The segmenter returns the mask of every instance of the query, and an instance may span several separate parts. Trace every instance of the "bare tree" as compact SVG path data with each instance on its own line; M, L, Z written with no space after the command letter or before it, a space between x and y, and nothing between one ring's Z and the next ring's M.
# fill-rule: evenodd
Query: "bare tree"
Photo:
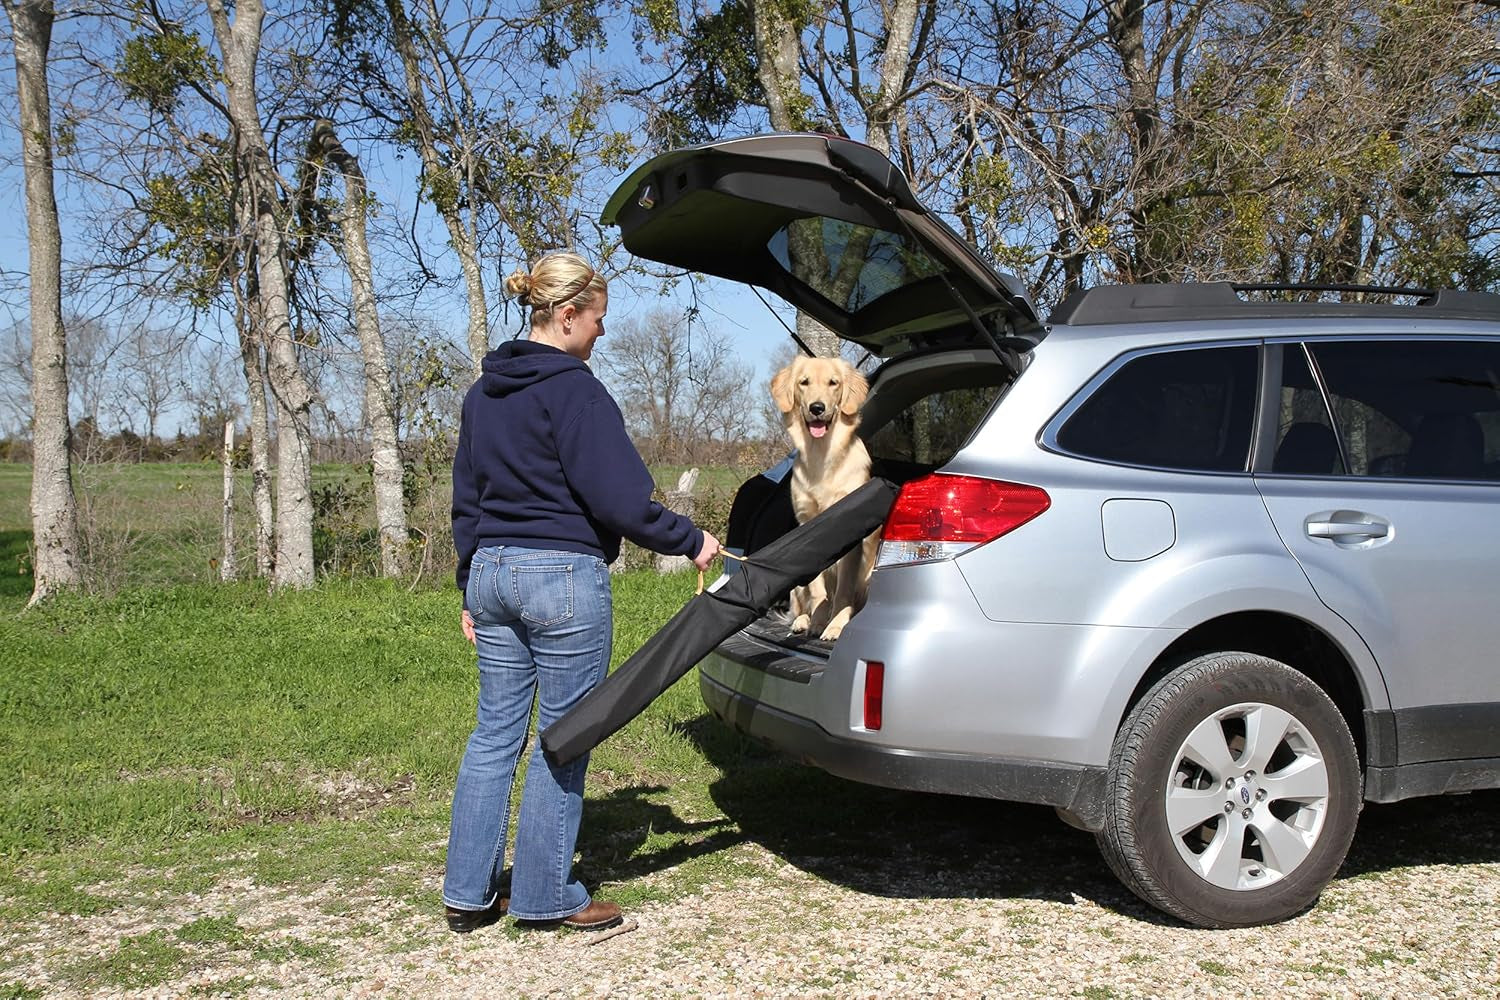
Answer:
M30 324L32 347L32 424L33 470L31 505L35 557L33 590L28 607L63 589L82 583L77 507L71 475L67 377L67 346L61 307L61 234L53 180L51 107L48 80L48 57L55 14L51 0L2 0L12 28L25 178L30 271Z
M179 397L184 387L183 375L185 338L176 332L154 327L145 322L138 322L123 337L119 358L118 393L122 400L131 404L144 420L144 443L148 446L157 441L159 419L163 411ZM133 421L127 416L127 424L133 427Z
M456 434L463 396L472 381L469 359L460 346L435 322L425 317L398 317L382 326L392 357L393 386L400 440Z
M403 465L398 439L391 371L378 315L372 263L366 235L368 196L364 175L356 158L341 144L331 121L324 119L315 122L309 146L308 163L313 166L326 162L345 178L345 196L338 220L343 239L343 252L353 291L354 320L362 355L365 418L371 429L375 514L380 539L382 572L391 578L403 574L408 535L403 496Z
M181 381L182 401L190 411L195 427L200 435L218 435L226 422L238 423L246 418L245 408L241 400L243 381L238 372L238 361L225 344L205 337L186 345L182 353Z
M120 417L118 402L114 397L112 382L115 374L112 362L119 345L118 332L99 320L69 313L65 318L65 326L68 331L68 371L69 411L75 425L73 440L74 459L86 461L101 458L86 447L81 447L76 429L85 422L96 431Z
M242 177L245 159L238 155L234 117L217 86L225 74L187 21L172 18L156 0L130 6L119 57L106 76L125 99L126 112L145 110L145 122L127 116L99 138L110 175L98 178L99 186L142 191L130 198L108 241L109 271L142 272L141 282L153 298L168 296L201 313L218 307L228 314L236 334L240 369L246 390L257 575L269 578L275 574L276 524L272 493L271 410L267 397L269 351L255 271L255 227L249 194L256 189ZM122 137L133 135L141 150L121 156Z
M619 330L601 341L597 365L614 388L627 421L648 462L703 462L721 459L727 448L743 442L750 433L753 411L746 396L752 375L750 367L739 361L729 341L714 331L690 324L686 316L656 309L640 319L626 319Z
M1055 299L1094 281L1223 280L1407 283L1485 287L1500 279L1496 247L1496 58L1500 11L1464 1L1412 4L1391 0L1345 0L1316 7L1265 0L1213 4L1200 0L1113 0L1097 6L1017 0L1002 6L965 3L958 10L967 23L987 27L944 51L930 85L950 103L954 142L937 156L944 188L968 237L1006 266L1029 273L1041 299Z
M479 256L479 236L474 206L462 193L473 188L479 164L471 143L465 141L463 132L449 138L452 154L445 159L440 148L444 137L429 107L429 88L423 78L424 65L449 70L439 78L444 84L466 90L466 81L457 67L430 48L442 44L443 24L429 0L421 8L429 17L425 31L414 24L405 0L385 0L390 27L390 38L401 63L405 98L403 106L423 168L423 186L443 221L462 271L468 309L467 343L476 377L482 360L489 349L487 296ZM419 45L430 47L425 59ZM447 103L446 86L439 99ZM459 122L450 118L450 128Z
M223 61L227 112L233 127L242 196L239 206L248 231L254 232L253 318L266 346L268 384L277 413L276 584L303 588L313 583L310 409L313 399L298 355L297 342L291 321L285 239L286 211L279 197L279 177L273 165L262 129L257 105L256 74L265 9L261 0L238 0L232 18L224 0L206 0Z
M630 133L611 130L602 112L614 96L596 72L566 60L578 47L604 40L595 5L588 3L497 9L460 0L383 0L384 32L369 52L361 51L351 74L369 90L360 96L363 108L389 126L388 139L417 152L421 164L420 197L440 216L461 270L468 311L467 344L475 376L489 347L489 321L482 258L528 265L550 249L589 247L595 259L605 260L615 247L588 223L598 204L597 191L588 191L589 174L619 172L633 149ZM386 45L393 49L399 73L385 71ZM421 278L434 277L418 249Z

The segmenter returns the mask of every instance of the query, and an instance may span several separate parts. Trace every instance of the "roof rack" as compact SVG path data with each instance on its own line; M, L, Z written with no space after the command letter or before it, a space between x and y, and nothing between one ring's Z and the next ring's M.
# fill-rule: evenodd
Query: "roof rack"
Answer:
M1049 325L1093 325L1209 319L1295 318L1299 317L1432 318L1500 321L1500 294L1469 291L1360 285L1204 282L1098 286L1071 294L1048 316ZM1263 299L1246 299L1243 292L1296 294L1335 293L1344 296L1415 297L1413 305L1388 302Z

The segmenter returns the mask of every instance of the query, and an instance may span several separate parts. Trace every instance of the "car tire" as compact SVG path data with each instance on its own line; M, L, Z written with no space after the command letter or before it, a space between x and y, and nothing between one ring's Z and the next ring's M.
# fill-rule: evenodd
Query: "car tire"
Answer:
M1189 924L1212 928L1251 926L1284 920L1311 906L1342 864L1352 838L1362 800L1359 762L1347 723L1326 693L1307 676L1278 661L1245 652L1219 652L1190 660L1155 684L1128 715L1113 744L1105 794L1104 826L1096 835L1106 862L1121 881L1147 903Z

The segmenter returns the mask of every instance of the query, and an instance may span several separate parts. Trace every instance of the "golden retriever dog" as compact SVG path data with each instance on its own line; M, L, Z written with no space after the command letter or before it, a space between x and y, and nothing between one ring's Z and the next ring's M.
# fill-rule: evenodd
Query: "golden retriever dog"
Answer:
M863 441L856 435L860 409L868 392L867 380L845 360L799 356L772 378L771 393L797 451L790 486L794 513L798 523L805 523L869 480L871 461ZM863 603L869 577L873 569L880 532L876 531L806 587L791 592L792 633L801 634L821 626L820 638L829 642L837 638Z

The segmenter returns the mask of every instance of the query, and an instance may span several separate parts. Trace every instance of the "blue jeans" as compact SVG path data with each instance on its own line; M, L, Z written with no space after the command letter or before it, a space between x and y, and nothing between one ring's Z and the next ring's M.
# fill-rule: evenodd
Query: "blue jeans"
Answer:
M480 680L477 720L458 773L453 802L443 898L448 907L472 910L488 908L497 896L504 864L510 794L517 764L527 742L533 697L539 701L539 728L544 728L564 714L606 676L612 644L612 601L607 566L596 556L502 545L479 549L472 562L465 598L474 621ZM552 766L537 743L529 761L516 832L510 891L510 915L520 919L553 921L586 909L591 896L570 872L581 818L587 754L564 766Z

